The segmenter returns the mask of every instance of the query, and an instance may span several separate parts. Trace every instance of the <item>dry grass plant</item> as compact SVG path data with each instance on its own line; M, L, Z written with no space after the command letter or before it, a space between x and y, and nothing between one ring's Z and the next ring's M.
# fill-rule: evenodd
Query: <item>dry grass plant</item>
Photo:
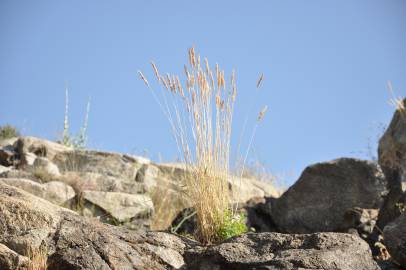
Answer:
M30 250L32 249L28 250L27 254L30 259L29 265L28 266L28 270L44 270L48 269L48 258L47 249L44 247L39 247L41 248Z
M156 79L163 91L156 92L142 72L138 71L140 78L151 91L160 108L168 119L180 153L183 159L188 176L184 177L186 201L190 201L196 212L197 218L197 231L195 237L203 243L212 243L222 239L221 232L228 221L230 213L230 202L229 183L231 176L229 166L231 143L231 136L234 106L237 94L235 71L231 73L230 79L226 82L225 73L216 62L214 69L210 67L207 57L202 60L200 55L195 53L194 47L188 51L188 65L184 65L185 83L181 83L179 76L168 74L162 75L153 61L151 63ZM244 159L245 163L258 124L264 117L267 107L260 112L250 140L247 152ZM261 86L263 79L262 74L257 82L257 87ZM243 167L241 174L245 171Z
M170 123L178 148L181 153L188 172L193 176L186 178L187 195L191 201L197 213L198 229L196 237L203 243L211 243L219 240L219 234L225 214L229 207L229 195L228 184L231 130L234 106L237 92L234 70L231 75L230 81L226 85L225 72L216 64L214 70L212 70L206 57L202 62L199 54L195 54L193 47L189 51L189 65L184 66L186 82L184 87L177 76L168 74L164 75L160 74L155 64L151 63L158 83L162 86L162 99L158 98L157 93L153 90L145 76L139 71L140 77L152 92L154 97Z

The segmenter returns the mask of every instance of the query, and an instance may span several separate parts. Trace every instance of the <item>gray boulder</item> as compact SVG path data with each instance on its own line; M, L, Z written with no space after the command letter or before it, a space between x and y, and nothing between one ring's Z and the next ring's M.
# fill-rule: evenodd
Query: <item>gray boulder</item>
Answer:
M399 217L401 213L396 205L401 204L406 202L406 133L406 112L397 109L389 126L382 137L379 142L378 153L379 157L378 161L386 176L388 183L389 194L386 196L384 204L380 211L377 224L382 229L385 225ZM406 100L403 100L404 105L406 105Z
M139 217L144 217L148 218L153 212L154 207L152 201L150 197L146 195L136 194L130 194L115 192L84 191L82 194L83 199L102 209L107 213L120 222L124 222Z
M267 209L272 217L271 221L275 223L279 232L298 233L329 232L335 232L346 231L350 228L345 220L345 214L348 210L358 207L364 209L379 209L382 203L384 195L387 195L386 181L379 167L374 163L366 161L348 158L343 158L332 161L320 163L307 167L302 174L297 182L292 186L278 199L269 201L267 206L262 209Z
M28 256L27 251L45 248L49 269L63 269L67 270L92 269L179 269L184 265L183 254L186 249L191 249L194 243L164 232L136 232L120 227L116 227L103 224L95 219L86 219L68 210L57 206L16 188L0 183L0 244L7 247L0 251L0 262L17 260L18 255ZM17 268L3 264L1 270L13 270Z
M194 270L219 269L217 270L236 269L252 270L257 269L290 270L296 269L345 270L378 270L379 268L372 258L370 249L366 242L355 236L350 234L332 233L320 233L314 234L292 235L273 233L262 233L256 234L250 233L229 240L221 244L203 249L196 249L187 251L185 255L185 260L189 269Z
M406 211L403 214L392 222L385 226L383 233L384 241L387 248L390 254L396 262L400 263L404 267L406 267Z

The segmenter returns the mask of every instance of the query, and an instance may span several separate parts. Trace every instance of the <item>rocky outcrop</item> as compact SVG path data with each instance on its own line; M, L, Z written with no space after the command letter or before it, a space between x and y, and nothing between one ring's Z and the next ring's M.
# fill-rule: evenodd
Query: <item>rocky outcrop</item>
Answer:
M199 270L208 269L281 269L285 270L302 269L345 270L378 270L379 268L372 258L369 246L362 240L355 236L350 234L332 233L322 233L298 235L291 235L275 233L250 233L229 240L221 244L203 249L188 250L185 255L185 259L189 269L195 269Z
M182 255L185 249L191 248L193 243L170 234L158 232L136 232L120 227L109 226L94 219L86 219L68 210L54 205L48 202L16 188L0 183L0 245L0 263L6 266L1 270L16 269L4 263L13 262L14 265L23 264L25 259L19 256L29 256L28 251L43 248L47 250L46 255L50 269L155 269L179 269L184 263Z
M344 217L346 212L355 207L366 209L379 209L383 201L383 197L387 194L386 181L381 171L377 165L371 162L347 158L343 158L328 162L320 163L307 167L302 174L297 182L292 186L278 199L270 201L266 208L280 232L297 233L303 233L345 231L349 229Z
M403 214L392 222L385 226L383 233L384 239L385 244L390 254L394 259L394 260L400 264L406 269L406 211Z
M378 160L386 176L388 183L389 194L386 196L384 204L380 211L377 224L381 228L401 215L398 205L406 205L406 136L406 112L403 110L397 109L389 126L382 137L379 142L378 154L379 158ZM403 104L406 105L406 100L403 100Z
M380 165L384 168L391 168L396 169L400 171L400 178L401 182L406 182L406 112L403 110L397 109L394 114L390 124L382 137L379 142L378 152ZM404 106L406 106L406 98L403 102Z
M105 152L83 149L75 149L42 139L31 137L21 137L16 139L2 141L0 145L0 162L8 167L0 167L0 178L12 178L7 183L16 186L59 205L63 205L87 216L97 217L101 220L112 224L129 226L134 229L141 228L148 228L151 223L155 229L166 229L177 213L186 207L190 207L191 203L184 197L184 180L190 175L182 164L156 164L145 158L116 153ZM242 203L254 197L279 196L279 192L270 184L247 178L229 178L229 186L233 201ZM152 208L139 200L139 205L134 205L134 197L146 197L145 201L157 205L156 215L151 218ZM68 193L62 191L59 198L54 194L50 194L48 190L55 191L58 186L70 186ZM147 214L133 213L135 208L147 210L142 212ZM71 187L76 195L72 200ZM172 211L166 211L170 207Z
M355 235L335 233L322 233L302 235L289 235L276 233L246 234L216 245L205 247L193 241L166 232L156 232L134 231L101 223L96 219L90 219L82 217L69 210L57 206L14 187L0 183L0 255L0 264L2 270L17 269L27 269L26 265L31 263L29 250L45 250L44 255L50 269L63 269L67 270L88 269L243 269L301 269L342 270L353 269L378 270L377 266L371 256L368 245Z

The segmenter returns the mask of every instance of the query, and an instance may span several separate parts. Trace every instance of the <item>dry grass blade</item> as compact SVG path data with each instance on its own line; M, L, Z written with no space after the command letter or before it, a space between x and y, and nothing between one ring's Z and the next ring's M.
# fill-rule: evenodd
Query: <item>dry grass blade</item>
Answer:
M262 120L263 119L268 108L268 106L264 106L262 110L259 112L257 120L258 122Z
M396 97L396 96L393 89L391 81L388 81L387 84L388 90L391 96L390 100L389 101L390 105L394 106L403 116L406 116L406 110L405 105L402 98L400 97Z
M143 81L148 88L149 86L149 84L147 80L141 71L138 71L139 77L140 75L141 80L143 80Z
M257 82L256 87L258 88L262 85L263 77L263 73L262 73L259 78Z

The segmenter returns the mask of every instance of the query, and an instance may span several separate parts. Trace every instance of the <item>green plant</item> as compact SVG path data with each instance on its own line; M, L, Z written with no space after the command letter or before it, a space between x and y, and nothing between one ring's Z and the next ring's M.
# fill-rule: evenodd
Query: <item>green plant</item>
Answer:
M83 125L80 130L78 134L74 135L71 134L69 130L69 121L68 117L69 105L69 94L67 86L65 89L65 108L64 121L64 125L61 143L66 146L72 147L78 149L82 149L86 147L87 139L87 135L88 121L90 109L90 98L88 101L86 109L86 112Z
M11 138L20 136L20 134L17 128L11 125L5 125L0 127L0 140L8 139Z
M206 57L202 63L199 55L195 54L193 47L189 51L189 64L184 66L185 78L185 84L182 84L178 76L167 74L162 76L153 62L151 63L157 81L163 89L161 99L155 92L142 72L138 72L141 79L150 90L161 109L169 121L179 151L185 164L188 176L185 177L185 193L196 212L197 222L196 238L204 243L212 243L223 239L221 234L227 219L227 214L230 209L229 179L230 181L229 167L233 113L237 91L234 70L231 74L230 79L226 85L225 72L216 64L213 71ZM263 108L258 118L258 123L263 117L267 108ZM255 133L254 130L249 146ZM258 86L262 83L260 78Z
M234 213L227 209L224 215L219 232L222 241L232 237L242 234L248 231L248 229L246 225L246 216L242 214Z

